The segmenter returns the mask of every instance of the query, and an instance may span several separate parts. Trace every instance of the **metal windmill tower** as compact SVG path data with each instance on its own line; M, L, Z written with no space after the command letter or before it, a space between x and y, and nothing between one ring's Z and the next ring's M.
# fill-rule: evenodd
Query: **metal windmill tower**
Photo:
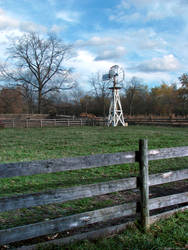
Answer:
M120 99L119 90L122 88L117 86L118 83L124 80L124 73L123 69L118 66L119 65L115 65L111 67L109 71L109 74L103 76L103 80L112 80L113 82L113 87L108 88L112 90L112 97L109 110L108 121L107 125L109 126L111 125L115 127L119 124L117 123L123 124L121 125L126 126L125 122L124 121L123 112Z

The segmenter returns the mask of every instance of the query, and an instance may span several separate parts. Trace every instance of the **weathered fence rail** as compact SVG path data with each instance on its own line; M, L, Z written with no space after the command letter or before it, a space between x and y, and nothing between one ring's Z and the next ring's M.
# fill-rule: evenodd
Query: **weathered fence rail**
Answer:
M188 202L188 192L181 193L160 197L149 199L149 186L153 186L166 183L188 179L188 169L181 170L149 175L148 172L148 161L154 160L188 156L188 147L167 148L152 150L147 150L147 140L140 140L139 147L139 151L133 152L124 152L112 154L106 154L59 159L39 161L0 164L0 177L2 178L37 174L91 168L121 164L139 162L140 170L140 176L93 184L77 186L36 193L18 195L10 197L4 197L0 198L0 212L8 211L22 208L26 208L54 203L59 203L82 198L97 196L119 191L135 189L140 190L140 203L135 202L127 203L121 205L105 208L46 221L2 230L0 230L0 243L1 245L33 238L56 233L81 227L92 224L134 215L138 215L138 208L140 207L141 224L144 229L148 228L151 222L157 219L149 215L149 211L152 210L179 204L183 204ZM125 228L126 223L100 230L101 233L118 231ZM91 236L91 231L78 236L72 236L71 240ZM98 236L97 231L93 231L93 235Z
M138 118L134 117L130 118L132 117L126 119L126 121L131 125L150 125L173 126L188 126L188 119L186 118L162 118L158 118L154 117L154 118L147 117L147 118L140 117Z
M124 152L108 154L100 154L85 156L74 157L68 158L54 159L37 161L25 162L18 162L14 163L0 164L0 178L31 175L43 173L49 173L65 171L71 170L75 170L105 166L107 167L112 165L125 164L130 163L139 162L139 151L133 151L131 152ZM152 160L156 160L188 156L188 146L184 147L180 147L166 148L152 150L148 150L148 157L149 161Z

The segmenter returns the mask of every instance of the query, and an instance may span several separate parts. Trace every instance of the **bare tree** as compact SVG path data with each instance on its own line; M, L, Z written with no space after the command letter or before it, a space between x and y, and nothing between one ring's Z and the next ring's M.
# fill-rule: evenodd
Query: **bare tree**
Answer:
M126 95L127 102L126 106L127 104L128 113L129 115L133 115L133 110L135 95L136 97L137 92L139 89L141 85L141 81L140 79L136 77L132 77L130 81L127 84L126 89L125 87Z
M41 113L41 106L42 98L49 93L72 88L75 84L71 74L72 73L71 69L67 69L63 64L66 60L70 59L71 53L70 51L71 47L65 44L60 40L59 40L53 35L49 35L46 39L41 37L36 33L27 33L23 35L23 36L13 40L10 48L8 48L8 52L9 56L6 63L0 67L1 76L0 80L5 81L12 82L25 87L28 85L35 89L37 93L38 107L38 112Z
M95 75L94 73L89 80L90 85L92 89L92 93L95 97L97 101L97 102L100 106L101 109L102 107L102 113L105 118L106 115L107 107L109 104L109 97L110 93L109 86L110 88L109 81L103 81L102 78L102 73L101 75L98 71Z
M33 113L35 112L37 107L36 108L37 100L37 90L31 85L25 83L21 85L19 89L20 91L20 93L23 97L27 112L28 113Z

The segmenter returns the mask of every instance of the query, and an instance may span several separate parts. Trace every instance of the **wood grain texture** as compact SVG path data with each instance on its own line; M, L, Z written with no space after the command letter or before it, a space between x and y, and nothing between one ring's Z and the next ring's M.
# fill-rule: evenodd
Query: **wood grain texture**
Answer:
M93 240L114 234L120 233L120 232L124 230L129 226L133 225L134 223L134 221L132 219L131 221L117 225L103 228L97 230L93 230L85 233L79 233L75 235L68 237L63 238L54 240L52 240L42 243L40 243L40 247L46 247L50 245L48 244L53 244L54 246L58 246L62 247L63 244L69 244L78 241L85 240L85 239L89 240ZM23 246L19 248L15 249L18 250L34 250L38 248L39 246L39 244L32 244L34 245L27 246Z
M148 141L145 139L141 140L139 140L139 182L140 196L141 214L141 223L143 230L147 230L149 227L149 184L148 165Z
M180 157L184 157L188 156L188 146L184 146L186 147L179 147L165 148L150 150L148 152L148 159L151 160L167 159L172 158Z
M105 166L107 167L113 165L121 164L132 163L136 162L136 158L137 152L119 152L121 153L107 154L99 154L95 155L66 158L57 159L53 159L38 161L24 162L12 163L0 164L0 178L31 175L45 173L61 172L62 171L74 170L92 168ZM178 147L176 148L168 148L152 150L148 150L148 160L155 160L172 158L188 156L188 147Z
M6 197L0 198L0 212L12 210L20 208L26 208L34 206L38 206L47 204L64 202L81 198L90 197L101 195L114 192L136 188L136 177L131 177L133 178L129 178L100 183L87 185L77 186L69 188L51 190L47 192L43 192L30 194L18 195L11 197Z
M99 154L95 155L85 156L57 159L44 160L40 161L22 162L14 163L0 164L0 178L10 177L17 176L22 176L38 174L45 173L50 173L71 170L75 170L82 169L91 168L121 164L127 163L131 163L135 162L135 152L119 152L121 153L107 154Z
M179 204L188 202L188 192L184 192L184 193L175 194L161 197L154 198L149 200L149 206L150 210L155 209L161 208L174 205L178 205Z
M178 181L188 179L188 169L183 169L185 170L170 171L163 173L156 174L150 175L149 176L149 180L150 186L158 185L166 183Z
M90 231L85 233L78 234L68 237L53 240L42 243L40 243L41 248L42 247L46 247L50 245L51 244L55 246L59 246L62 247L62 245L66 244L70 244L70 243L87 239L89 240L93 240L110 235L111 234L116 234L126 229L127 226L134 225L134 220L128 222L113 226L99 229L99 230ZM182 212L188 209L188 205L183 207L164 212L160 214L156 215L150 216L150 224L152 224L161 219L164 219L169 217L178 212ZM39 245L40 244L32 244L34 245L27 246L23 246L19 248L16 249L18 250L34 250L38 249Z
M77 199L96 196L98 195L102 195L115 192L132 189L136 188L137 181L135 176L130 178L126 178L112 181L86 185L78 186L67 188L51 190L43 192L28 194L18 195L10 197L6 197L0 198L0 212L12 210L22 208L26 208L34 206L38 206L48 204L64 202ZM188 179L188 169L183 169L185 170L171 171L167 172L153 175L149 175L149 180L150 186L152 186L181 180Z
M66 231L64 230L69 230L98 222L103 222L117 218L122 218L120 217L134 215L136 212L136 202L132 203L129 203L121 205L97 210L83 213L60 218L56 219L28 225L2 230L0 230L0 244L5 244L41 236L43 235L52 234L59 232Z
M51 244L55 246L61 246L61 248L63 244L69 244L73 242L84 240L84 239L93 240L110 235L111 234L115 234L120 232L126 229L127 226L134 225L134 220L128 222L113 226L99 229L100 230L96 230L84 233L78 234L68 237L58 239L49 241L43 243L39 243L41 247L46 247L50 245L48 244ZM164 212L157 215L150 216L150 224L152 224L161 219L164 219L169 217L178 212L182 212L188 209L188 205L183 207ZM18 250L34 250L38 249L39 245L39 244L32 244L34 245L27 246L23 246L19 248L16 249Z
M128 222L113 226L102 228L98 230L95 230L84 233L79 234L79 233L75 235L63 238L52 240L45 242L41 243L40 242L40 247L47 247L51 244L55 246L59 246L61 247L65 244L69 244L74 242L83 240L87 239L89 240L93 240L113 234L116 234L126 229L127 226L134 225L135 220L134 219ZM182 212L188 209L188 206L184 206L179 208L164 212L156 215L150 216L150 224L152 224L161 219L164 219L169 217L178 212ZM32 244L34 245L25 246L27 245L17 248L17 250L34 250L38 249L39 245L39 244Z

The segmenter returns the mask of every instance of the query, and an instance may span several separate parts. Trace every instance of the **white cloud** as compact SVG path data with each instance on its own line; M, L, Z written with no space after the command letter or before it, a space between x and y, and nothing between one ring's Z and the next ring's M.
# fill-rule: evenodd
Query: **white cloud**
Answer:
M14 19L7 15L6 14L3 9L0 9L0 30L3 30L11 28L15 28L19 26L19 21Z
M134 51L141 54L145 53L143 51L147 52L148 50L151 56L155 53L157 53L163 50L163 52L168 44L166 40L159 34L155 32L152 28L146 28L144 29L140 29L129 31L124 34L124 41L128 48L127 49L127 50L131 49L132 50L136 50Z
M129 14L125 13L122 11L119 12L118 10L116 13L115 11L115 14L109 16L109 20L112 21L123 23L126 22L126 23L129 22L136 22L141 19L142 19L142 15L138 12L130 13Z
M120 46L119 46L115 48L110 50L103 50L95 59L95 61L107 60L116 59L116 60L124 56L126 51L124 47Z
M1 57L0 59L3 61L5 61L7 57L7 53L6 49L10 46L10 42L12 38L13 37L17 37L23 34L24 33L19 30L20 29L15 29L13 30L0 30L0 45Z
M126 0L128 1L122 0L122 2L115 7L111 12L109 15L109 20L122 23L129 22L127 23L139 21L143 23L148 22L152 20L162 20L168 17L178 17L178 16L182 18L186 21L187 18L188 4L187 0ZM130 9L132 5L133 9Z
M124 41L119 37L114 37L112 34L111 37L109 37L104 35L102 36L93 36L89 39L85 41L81 40L77 40L75 43L75 48L84 48L84 47L98 55L95 58L96 61L107 60L117 60L125 55L126 51L124 44L123 46Z
M39 25L33 22L24 21L20 21L20 20L7 14L3 9L0 9L0 30L7 30L7 31L19 29L22 31L27 32L35 31L39 31L46 32L46 27L42 25Z
M124 47L125 39L126 38L116 33L115 34L111 33L111 36L105 36L107 35L103 32L101 35L93 36L87 40L78 40L74 43L75 47L80 48L86 47L90 49L101 49L105 50L110 49L111 51L113 47L114 49L118 46L120 47Z
M96 55L86 50L78 50L77 52L77 56L68 61L67 64L70 67L75 67L76 72L78 77L78 79L82 87L87 88L88 80L88 79L91 75L92 74L98 72L108 72L111 66L112 66L117 63L116 62L112 60L110 61L102 60L104 61L95 61Z
M182 14L183 8L182 10L182 6L179 1L176 0L172 1L159 1L153 2L148 10L145 21L150 20L161 20L167 17L174 17L178 15L178 14Z
M175 55L170 54L165 56L164 56L161 58L153 58L152 60L141 63L134 68L135 69L139 71L146 72L166 72L175 71L179 69L180 65L179 61L173 56Z
M160 35L155 32L150 28L146 29L134 30L121 30L105 32L99 33L86 40L77 40L74 44L76 48L84 48L96 53L99 57L108 56L108 54L114 54L114 58L119 58L125 55L125 52L130 53L138 54L143 57L146 56L148 57L148 52L150 57L155 57L160 56L167 53L166 48L168 44ZM107 33L111 33L110 37Z
M81 15L81 13L76 11L68 11L70 10L64 11L63 10L58 12L57 11L56 16L57 18L69 23L79 23Z
M62 26L54 25L51 27L51 31L55 33L58 33L66 29L67 28L64 24L63 28Z
M166 72L154 72L149 74L146 72L134 72L134 73L127 71L125 71L125 79L127 83L132 77L136 77L140 79L142 79L144 84L148 85L148 87L154 87L162 83L163 82L171 84L171 83L175 82L175 79L178 79L175 76L170 74Z
M141 41L140 42L138 45L140 49L148 49L146 50L150 49L148 50L152 49L155 49L159 51L160 49L166 45L167 45L167 42L162 39L163 38L154 39L150 39L146 37L146 39Z
M122 9L122 8L125 9L129 9L130 7L130 5L127 0L123 0L120 2L121 3L117 5L117 8Z
M46 32L47 30L47 28L42 25L37 24L32 22L20 22L19 26L17 27L19 27L21 31L26 32L40 32L38 31L42 32Z
M89 39L85 41L81 40L77 40L75 43L75 46L80 47L90 47L95 46L93 47L99 46L103 46L113 44L115 43L116 45L118 41L118 39L111 38L113 37L111 36L112 37L98 36L94 36Z
M0 44L1 58L4 59L7 57L7 53L6 48L10 46L10 42L13 37L18 37L22 35L23 35L24 32L40 32L45 33L47 30L45 26L36 24L37 23L25 21L18 18L14 16L10 15L11 14L7 12L0 8Z

